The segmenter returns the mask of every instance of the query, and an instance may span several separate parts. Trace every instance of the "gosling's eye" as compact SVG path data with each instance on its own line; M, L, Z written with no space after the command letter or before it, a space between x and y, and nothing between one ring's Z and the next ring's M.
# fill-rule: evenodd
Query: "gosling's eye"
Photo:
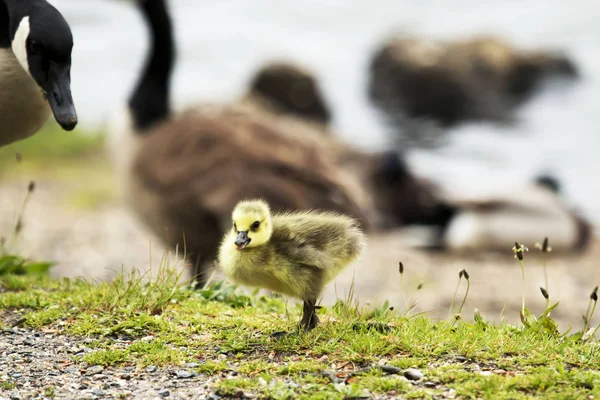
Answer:
M259 228L260 224L260 222L259 221L255 221L251 226L251 228L254 232L255 231Z
M237 231L237 226L235 222L233 222L233 226L235 231Z

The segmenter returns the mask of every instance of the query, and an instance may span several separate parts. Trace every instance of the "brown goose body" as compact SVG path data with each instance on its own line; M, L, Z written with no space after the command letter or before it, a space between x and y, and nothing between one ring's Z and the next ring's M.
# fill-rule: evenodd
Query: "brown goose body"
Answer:
M232 106L208 106L196 108L158 125L138 143L136 154L131 163L130 201L139 215L168 245L185 247L193 265L198 265L194 271L196 275L204 271L204 263L213 261L221 238L230 223L229 218L232 208L243 198L260 196L269 202L274 210L298 210L319 209L339 212L356 217L366 229L369 223L362 206L355 198L356 189L352 186L353 180L344 170L338 167L316 141L307 140L300 135L300 130L282 130L282 126L259 113L252 113L243 108Z

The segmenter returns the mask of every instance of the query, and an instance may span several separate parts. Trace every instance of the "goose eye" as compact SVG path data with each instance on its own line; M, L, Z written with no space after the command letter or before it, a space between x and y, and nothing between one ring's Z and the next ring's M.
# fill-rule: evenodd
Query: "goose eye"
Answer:
M237 231L237 226L235 222L233 222L233 226L235 231Z
M259 227L260 226L260 222L259 221L255 221L251 226L252 230L256 231Z
M38 53L40 49L40 45L37 41L31 40L28 44L28 49L31 54L36 54Z

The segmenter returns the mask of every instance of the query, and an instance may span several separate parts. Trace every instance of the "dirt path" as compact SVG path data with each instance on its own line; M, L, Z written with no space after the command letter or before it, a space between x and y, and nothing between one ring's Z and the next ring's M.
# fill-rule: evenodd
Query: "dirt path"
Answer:
M95 176L98 172L85 171L78 175L63 174L60 180L39 179L25 214L23 236L19 242L19 251L33 258L54 260L59 263L52 271L54 276L82 277L97 279L111 279L122 267L148 269L151 254L153 269L157 267L164 248L112 195L110 183ZM407 233L395 232L390 234L370 236L367 251L360 261L346 271L328 288L323 300L324 304L330 304L338 297L346 297L354 284L354 297L364 304L382 304L386 299L397 309L403 308L397 262L402 261L405 267L405 287L407 299L417 299L417 310L431 312L433 317L445 317L456 287L459 271L464 268L470 273L471 288L463 316L469 320L476 306L487 319L499 320L503 309L505 318L513 322L517 321L521 300L521 278L520 269L509 248L504 254L476 254L463 257L426 253L409 248L404 245ZM580 329L591 290L600 282L600 272L596 261L600 253L600 246L596 244L584 257L561 257L553 255L548 267L551 299L562 303L553 314L563 327L571 324ZM0 232L9 232L13 221L14 210L19 209L28 180L25 173L20 178L0 180ZM531 248L527 254L526 287L528 308L538 313L543 310L544 301L538 288L544 284L541 263L532 256L538 251ZM464 282L458 296L460 302L465 289ZM417 287L421 282L423 288L417 292Z

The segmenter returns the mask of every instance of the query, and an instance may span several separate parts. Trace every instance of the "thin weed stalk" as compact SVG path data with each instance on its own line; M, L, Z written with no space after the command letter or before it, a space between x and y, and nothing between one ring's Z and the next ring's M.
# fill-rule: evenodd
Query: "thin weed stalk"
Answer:
M404 267L402 262L399 262L400 285L400 288L403 300L404 306L406 313L408 310L408 304L406 300L405 292L404 287L404 282L403 277Z
M465 304L469 293L470 287L470 282L469 275L465 269L463 269L462 272L465 279L467 283L467 287L461 304L458 313L458 315L461 315L462 311L463 308Z
M598 286L596 286L593 290L590 296L590 300L584 319L585 324L584 325L583 334L585 334L588 330L590 322L595 312L596 307L598 298Z
M459 278L450 306L448 314L449 319L452 315L452 313L454 306L455 301L458 291L463 275L463 271L461 270L459 273Z
M525 318L525 274L524 255L524 251L528 251L528 248L521 244L515 241L515 245L512 250L513 250L515 258L518 260L521 268L522 282L522 295L521 318L523 321Z
M549 244L548 237L545 237L542 244L536 243L536 247L539 248L542 253L542 262L544 274L544 279L545 285L544 289L545 293L542 292L546 300L546 308L550 308L549 287L549 283L547 269L547 254L553 250Z
M28 185L26 194L21 204L21 206L18 212L15 216L15 219L13 224L13 228L9 238L8 247L15 244L19 236L22 231L23 225L23 218L28 204L33 193L35 189L35 181L30 181ZM6 252L6 245L3 245L4 252Z

